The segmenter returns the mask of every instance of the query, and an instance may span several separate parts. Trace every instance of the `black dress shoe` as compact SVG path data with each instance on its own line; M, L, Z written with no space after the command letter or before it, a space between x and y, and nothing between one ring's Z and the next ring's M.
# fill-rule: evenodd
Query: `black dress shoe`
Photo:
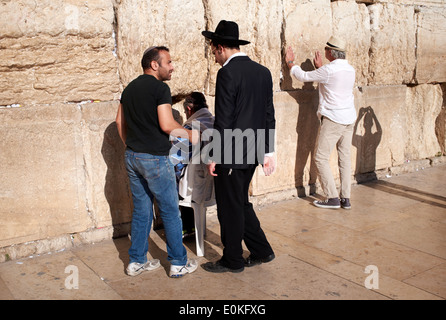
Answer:
M222 273L227 272L238 273L243 271L244 269L244 267L237 269L230 268L223 265L220 259L219 261L215 262L208 262L202 265L203 269L209 272L216 273Z
M273 260L274 260L275 256L276 255L272 254L264 258L257 258L251 255L245 260L245 267L252 267L263 263L267 263Z

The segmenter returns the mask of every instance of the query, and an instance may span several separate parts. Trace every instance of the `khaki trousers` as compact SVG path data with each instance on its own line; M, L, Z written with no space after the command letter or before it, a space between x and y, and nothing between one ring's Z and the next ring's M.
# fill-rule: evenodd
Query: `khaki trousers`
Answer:
M351 190L351 149L354 124L348 125L344 125L336 123L323 116L322 120L317 149L315 157L315 163L317 168L322 189L327 198L350 198ZM335 146L336 146L338 154L338 164L340 175L340 193L338 193L329 162L331 153Z

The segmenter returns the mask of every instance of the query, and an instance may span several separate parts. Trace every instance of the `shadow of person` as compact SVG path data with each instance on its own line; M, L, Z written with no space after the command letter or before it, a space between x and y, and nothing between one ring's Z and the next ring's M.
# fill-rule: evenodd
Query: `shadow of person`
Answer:
M290 96L294 98L299 106L296 126L297 140L297 144L295 156L295 184L297 191L298 197L307 197L306 185L309 186L308 195L316 193L317 171L314 160L315 150L320 124L317 114L319 100L318 91L312 82L306 82L301 89L287 91ZM288 67L285 66L283 71L284 77L283 85L287 87L291 86L292 82L289 72ZM302 70L307 71L314 71L314 65L308 58L301 66ZM306 175L306 168L309 169Z
M376 151L382 137L382 129L372 107L368 106L367 108L361 108L359 111L357 120L355 124L352 143L357 149L357 153L355 174L355 178L358 183L377 179L376 172ZM363 133L358 135L358 127L361 120L363 123ZM375 130L371 129L375 126Z
M124 160L125 147L120 138L115 121L105 129L103 143L101 149L101 153L107 167L105 177L104 194L108 204L112 222L113 230L113 238L121 259L125 266L128 262L128 258L123 250L123 243L129 243L115 240L119 238L127 236L130 232L131 222L130 224L133 207L130 188Z
M318 102L318 93L311 83L306 83L296 99L299 105L299 112L296 127L297 137L298 135L296 153L295 175L296 187L298 190L298 196L303 197L307 196L304 185L309 185L309 195L314 194L316 190L317 171L314 159L315 157L315 150L320 126L320 122L317 116ZM305 182L305 169L309 164L308 171L308 180Z

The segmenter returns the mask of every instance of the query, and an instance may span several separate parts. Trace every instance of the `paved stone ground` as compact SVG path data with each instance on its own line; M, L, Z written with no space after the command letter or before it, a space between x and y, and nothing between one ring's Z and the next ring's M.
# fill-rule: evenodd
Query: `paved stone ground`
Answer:
M251 268L237 274L212 274L199 267L195 273L180 279L168 279L168 264L163 231L151 231L149 256L160 259L163 267L134 277L127 276L124 271L128 262L127 252L130 242L128 238L121 238L78 247L65 251L0 264L0 299L50 299L100 299L197 300L350 300L382 300L395 299L446 300L446 166L444 164L413 173L398 176L352 187L352 210L334 210L318 209L312 205L313 197L294 199L256 208L264 230L276 253L276 259L272 262ZM219 234L219 225L215 215L208 215L207 232L205 240L205 257L198 258L200 264L218 259L222 252ZM189 239L184 241L191 258L195 258L195 239ZM72 279L78 274L78 288L70 288L77 283Z

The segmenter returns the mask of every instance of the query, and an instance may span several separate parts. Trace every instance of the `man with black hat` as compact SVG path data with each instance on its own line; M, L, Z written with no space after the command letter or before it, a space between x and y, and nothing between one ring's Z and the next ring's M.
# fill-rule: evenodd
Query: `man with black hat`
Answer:
M315 160L319 175L321 186L326 197L325 201L314 201L314 205L320 208L337 209L341 207L345 209L350 209L351 177L351 162L350 153L353 131L357 116L354 101L353 89L355 81L355 70L346 59L345 42L336 37L331 37L325 45L325 57L330 63L323 66L321 53L316 51L314 62L316 70L305 73L300 67L294 64L294 53L290 46L286 53L286 61L292 75L302 82L319 82L319 99L318 116L321 121L321 126ZM329 162L331 153L336 145L339 159L339 167L341 187L338 193Z
M203 31L202 34L211 41L210 46L216 62L223 66L218 72L216 82L214 136L218 135L221 140L221 148L214 148L214 162L209 163L208 168L210 174L214 176L218 218L221 226L221 238L224 248L222 258L216 262L209 262L203 265L204 269L210 272L241 272L246 267L268 262L274 259L274 253L266 238L249 198L248 188L258 163L262 164L265 175L269 175L274 171L275 165L273 155L275 122L273 100L272 78L269 69L253 61L245 54L240 51L240 45L247 45L249 41L239 39L238 26L236 22L221 20L218 25L215 32ZM245 260L242 255L242 240L250 252L250 256ZM233 134L242 133L242 139L237 142L238 138ZM248 142L244 143L245 137Z

